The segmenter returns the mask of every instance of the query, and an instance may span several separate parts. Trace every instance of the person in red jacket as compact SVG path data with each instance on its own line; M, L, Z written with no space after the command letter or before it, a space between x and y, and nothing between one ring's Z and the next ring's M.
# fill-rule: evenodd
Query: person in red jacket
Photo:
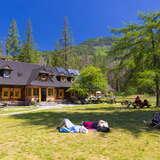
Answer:
M109 132L110 130L109 126L107 121L101 120L100 120L96 122L92 121L86 121L82 123L84 127L86 127L88 129L95 129L100 132Z

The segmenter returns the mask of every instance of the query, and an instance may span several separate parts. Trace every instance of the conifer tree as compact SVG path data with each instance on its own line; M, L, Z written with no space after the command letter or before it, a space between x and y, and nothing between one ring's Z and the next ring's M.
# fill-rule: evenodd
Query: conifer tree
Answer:
M0 57L4 56L3 55L3 48L2 41L0 41Z
M61 39L60 37L58 44L55 44L58 46L58 50L62 50L63 56L63 63L65 68L69 67L68 66L68 62L67 64L68 60L68 56L71 52L72 40L73 42L71 31L69 26L67 17L64 18L64 23L62 33Z
M6 52L8 56L14 56L18 54L19 52L19 41L18 36L19 38L18 33L18 31L17 24L15 20L12 20L10 25L7 38L6 43Z
M26 30L26 35L24 43L22 46L22 50L21 51L24 57L24 61L27 62L31 62L31 56L33 55L31 55L33 48L33 40L32 29L32 25L30 20L28 20Z
M25 44L27 45L28 49L31 49L29 50L34 49L34 43L33 38L32 25L31 20L28 20L27 25L26 31L26 35Z
M144 88L152 88L155 93L156 97L156 106L160 108L160 52L160 26L159 28L160 20L160 12L152 12L154 13L140 14L139 16L141 23L134 24L130 24L123 28L113 30L116 34L120 34L119 35L116 40L112 47L111 53L115 55L117 60L118 58L119 60L119 66L121 69L125 69L125 75L123 75L129 83L130 81L130 85L134 83L139 85L141 90Z
M26 30L26 35L24 43L22 45L21 52L19 56L18 55L18 60L23 62L34 63L38 63L40 59L40 51L39 53L36 49L35 51L33 37L32 29L32 25L30 20L28 20Z

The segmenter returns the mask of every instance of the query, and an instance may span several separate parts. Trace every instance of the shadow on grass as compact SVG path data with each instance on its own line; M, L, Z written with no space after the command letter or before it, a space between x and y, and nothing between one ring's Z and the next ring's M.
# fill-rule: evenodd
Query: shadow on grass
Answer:
M144 125L142 121L145 120L150 120L156 110L113 110L113 112L107 112L107 108L105 112L100 112L96 109L95 112L91 112L94 111L90 108L86 109L91 111L89 112L80 112L78 108L78 110L74 110L74 112L70 111L58 111L43 111L28 113L17 115L12 116L12 117L25 120L24 124L27 125L41 125L50 128L56 128L56 127L60 122L63 118L69 118L72 122L76 124L80 124L83 121L95 121L101 119L107 120L109 123L112 129L122 129L128 131L129 131L136 136L138 136L138 134L147 130L149 131ZM100 111L103 108L99 108ZM108 111L112 110L108 108Z
M88 107L86 108L79 108L76 110L83 111L90 111L88 110L93 111L101 110L104 111L113 111L127 108L125 107Z
M94 111L98 110L105 111L116 111L124 109L125 110L136 110L132 107L133 108L128 108L124 106L118 107L113 107L115 106L111 107L99 107L101 108L97 107L94 107L82 108L77 109L77 110L82 111L86 111L90 110Z

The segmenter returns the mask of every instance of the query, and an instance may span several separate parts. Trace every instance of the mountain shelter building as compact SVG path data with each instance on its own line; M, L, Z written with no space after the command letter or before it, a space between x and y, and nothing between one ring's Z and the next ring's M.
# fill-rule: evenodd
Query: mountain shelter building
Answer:
M12 61L0 59L0 102L8 102L12 104L19 105L28 105L32 103L33 102L51 102L62 101L66 99L70 96L68 92L65 91L72 85L72 83L77 75L79 75L79 71L78 70L70 69L65 69L61 67L53 67L55 68L40 65L14 61Z

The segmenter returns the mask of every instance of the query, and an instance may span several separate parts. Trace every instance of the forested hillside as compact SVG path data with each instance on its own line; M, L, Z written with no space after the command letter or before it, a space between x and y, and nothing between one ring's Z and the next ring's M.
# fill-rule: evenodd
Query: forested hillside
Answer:
M113 41L114 41L114 38L110 37L97 37L99 38L95 38L89 39L81 43L81 45L85 45L93 47L106 47L111 46Z
M87 40L83 42L79 45L70 47L70 48L67 53L67 67L70 68L74 68L80 70L89 65L92 65L96 67L100 68L105 75L106 79L108 79L110 85L108 85L114 89L117 89L115 77L115 76L112 71L111 73L110 71L113 66L114 62L112 57L110 56L109 55L109 51L114 40L112 38L108 37L101 37L99 38L95 38ZM51 66L61 66L65 67L64 60L64 50L57 50L53 51L47 51L43 53L43 62L48 65Z
M107 67L108 69L108 51L113 41L110 37L104 37L102 38L98 38L90 39L81 43L80 45L72 46L70 48L67 54L68 58L67 57L68 62L67 66L70 68L82 69L84 67L88 65L94 65L101 68L105 74ZM51 66L64 66L63 59L64 54L64 50L56 50L52 51L49 51L43 52L43 58L45 63Z

